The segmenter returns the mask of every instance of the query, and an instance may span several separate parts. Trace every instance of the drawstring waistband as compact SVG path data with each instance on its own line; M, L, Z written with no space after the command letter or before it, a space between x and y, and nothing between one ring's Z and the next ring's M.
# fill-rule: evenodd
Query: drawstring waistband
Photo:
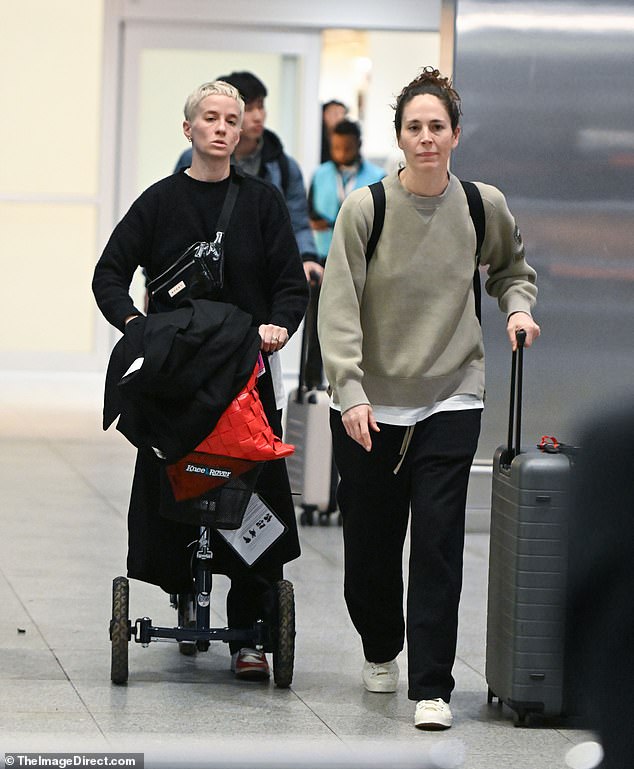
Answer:
M402 444L399 453L400 458L398 463L392 472L396 475L400 469L405 458L408 449L411 442L412 438L416 425L407 426L405 432Z

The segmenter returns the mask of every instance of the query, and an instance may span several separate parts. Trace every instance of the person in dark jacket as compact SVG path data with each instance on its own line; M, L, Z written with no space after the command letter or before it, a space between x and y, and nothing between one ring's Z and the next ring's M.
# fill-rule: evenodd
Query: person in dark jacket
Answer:
M142 314L128 293L134 270L141 265L150 281L162 273L195 242L213 240L219 215L232 177L239 176L239 192L224 238L224 283L214 301L228 303L249 314L260 339L260 350L265 357L266 371L258 380L258 389L268 419L275 433L281 435L281 368L277 354L300 324L307 304L307 285L285 201L276 188L261 178L246 176L230 166L230 157L239 141L244 103L235 87L218 81L200 86L186 100L183 130L193 149L189 167L150 186L134 203L113 232L96 267L92 285L99 308L107 320L121 331ZM171 521L159 515L162 501L161 484L165 485L166 467L151 449L139 448L129 507L128 576L158 585L171 594L193 593L188 545L198 537L197 527ZM286 525L286 531L249 570L219 535L213 537L214 569L231 577L231 587L227 599L227 617L230 628L250 628L271 597L267 587L281 579L283 564L297 557L300 552L294 509L284 460L266 462L255 489ZM269 670L265 654L230 643L233 670L241 678L269 678Z
M267 89L260 79L249 71L235 71L229 74L219 76L218 80L229 83L237 89L245 102L245 109L240 138L233 155L232 162L245 172L267 180L276 186L282 193L287 204L293 229L304 265L305 276L310 280L317 276L321 277L323 271L317 252L308 216L307 195L300 167L294 159L285 153L282 143L276 134L265 127L266 115L265 101ZM191 164L192 150L187 149L181 154L175 169L176 173Z

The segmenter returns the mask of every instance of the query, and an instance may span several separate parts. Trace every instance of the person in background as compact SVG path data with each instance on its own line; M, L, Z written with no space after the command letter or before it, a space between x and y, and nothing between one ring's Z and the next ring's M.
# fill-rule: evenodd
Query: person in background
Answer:
M597 731L604 754L600 769L621 769L634 765L634 735L629 718L631 690L634 685L634 570L634 454L631 449L634 432L634 400L631 396L594 405L592 417L579 426L579 449L572 466L571 500L568 517L569 546L568 561L567 665L570 670L569 682L575 704L580 704L585 726Z
M331 159L330 148L330 140L333 129L340 122L345 119L348 113L348 108L342 102L335 100L331 100L323 104L322 109L322 127L321 150L321 163L325 162Z
M315 244L308 216L306 191L300 168L296 161L286 153L278 136L265 127L266 117L265 100L268 92L261 80L249 71L235 71L229 74L220 76L218 80L229 83L238 90L245 104L244 115L240 137L231 161L244 172L269 181L281 191L285 199L307 279L321 279L323 269L317 257ZM175 173L188 167L192 159L192 148L182 153L175 167Z
M224 280L218 296L201 298L229 304L249 314L259 335L266 368L258 380L258 390L269 422L276 435L281 435L280 410L285 401L276 384L282 377L277 354L301 323L309 294L286 204L277 189L262 179L249 176L230 166L230 158L239 141L244 105L238 90L228 83L218 81L201 85L186 99L183 132L192 145L191 158L185 169L152 185L137 199L114 230L96 266L92 286L96 301L105 318L120 331L133 334L147 320L133 302L128 289L136 267L143 267L150 281L163 273L189 246L212 237L232 178L238 182L239 191L224 239ZM128 515L128 576L162 587L169 594L189 594L191 605L193 589L189 545L198 538L198 527L173 521L158 513L171 503L164 489L168 486L166 466L149 446L138 450ZM285 463L281 460L265 462L255 488L287 528L250 570L215 531L211 537L215 571L229 575L232 584L227 597L227 617L229 628L249 628L265 613L270 603L270 589L282 576L283 564L300 555L295 513ZM269 668L265 653L230 642L231 668L239 679L268 679ZM189 611L183 621L192 620Z
M367 691L386 694L397 690L399 671L397 660L407 633L409 698L415 701L414 726L428 731L452 726L451 698L461 589L467 485L479 435L484 395L484 348L475 299L476 236L463 186L449 171L450 157L459 140L460 99L447 78L428 66L396 97L394 126L407 165L382 180L386 197L385 224L370 263L366 263L366 249L374 218L373 200L368 187L353 191L344 201L336 221L320 296L318 328L326 375L332 391L331 426L335 459L340 476L337 496L343 520L345 601L364 648L362 680ZM536 300L535 271L525 262L522 238L500 190L478 181L486 218L486 230L480 263L488 269L486 291L498 301L512 346L518 329L526 330L526 347L540 334L530 312ZM409 521L411 543L406 625L403 610L402 553Z
M382 179L386 175L384 170L364 159L361 154L361 130L357 123L347 120L341 120L333 129L330 143L331 159L318 167L313 176L309 191L309 213L311 225L315 233L315 239L319 258L325 262L331 242L334 223L344 199L351 191L371 184Z
M361 131L358 124L348 120L343 120L334 127L330 139L331 159L319 166L314 173L309 190L309 212L311 225L314 231L318 255L321 261L325 262L331 242L334 224L344 199L351 191L371 184L382 179L386 175L383 169L363 159L361 152ZM307 337L306 348L306 383L309 388L320 386L323 381L323 369L317 331L317 310L319 298L319 283L311 287L311 295L305 321Z

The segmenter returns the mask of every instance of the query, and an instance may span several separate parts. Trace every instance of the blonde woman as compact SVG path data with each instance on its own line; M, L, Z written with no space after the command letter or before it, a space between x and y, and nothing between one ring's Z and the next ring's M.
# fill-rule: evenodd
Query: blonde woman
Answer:
M143 266L150 281L161 273L194 242L212 240L231 178L237 179L239 190L224 239L224 283L220 290L208 298L234 305L252 316L252 325L258 329L267 369L257 384L269 422L277 435L281 435L280 412L283 396L275 391L274 380L280 372L275 353L282 348L298 327L307 305L307 285L284 198L271 184L230 168L230 157L240 138L244 104L236 88L220 80L202 85L187 98L183 132L192 145L192 166L152 185L134 203L112 234L94 272L93 289L99 308L110 323L122 331L130 321L143 315L129 296L129 284L136 267ZM196 527L174 522L157 514L165 500L160 489L165 480L165 467L150 450L139 449L129 508L128 576L161 586L167 593L192 594L189 544L198 537ZM213 542L214 570L229 574L232 584L227 600L228 625L233 628L249 628L265 609L268 586L281 579L282 565L300 555L295 516L284 460L267 462L255 488L286 525L286 531L252 568L248 570L219 536ZM231 644L232 668L239 678L266 679L270 675L265 653Z

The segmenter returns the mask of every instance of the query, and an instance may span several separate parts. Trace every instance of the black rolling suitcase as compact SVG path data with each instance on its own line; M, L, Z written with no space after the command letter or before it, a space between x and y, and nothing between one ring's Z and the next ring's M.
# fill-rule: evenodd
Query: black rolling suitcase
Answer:
M337 513L336 492L338 477L333 457L331 433L329 423L330 399L326 391L318 388L309 389L305 386L306 332L304 327L300 360L299 386L290 393L287 406L285 440L295 446L295 453L286 459L291 488L296 507L301 508L300 521L301 525L313 525L315 515L321 525L329 524L331 514ZM340 516L336 519L341 522Z
M571 469L571 454L557 451L557 444L548 443L546 451L536 447L521 450L521 422L522 378L524 332L518 332L518 350L513 354L508 442L496 450L493 467L486 647L486 675L489 704L496 698L514 710L516 725L526 725L532 716L564 717L568 706L565 679L567 557L567 510Z

